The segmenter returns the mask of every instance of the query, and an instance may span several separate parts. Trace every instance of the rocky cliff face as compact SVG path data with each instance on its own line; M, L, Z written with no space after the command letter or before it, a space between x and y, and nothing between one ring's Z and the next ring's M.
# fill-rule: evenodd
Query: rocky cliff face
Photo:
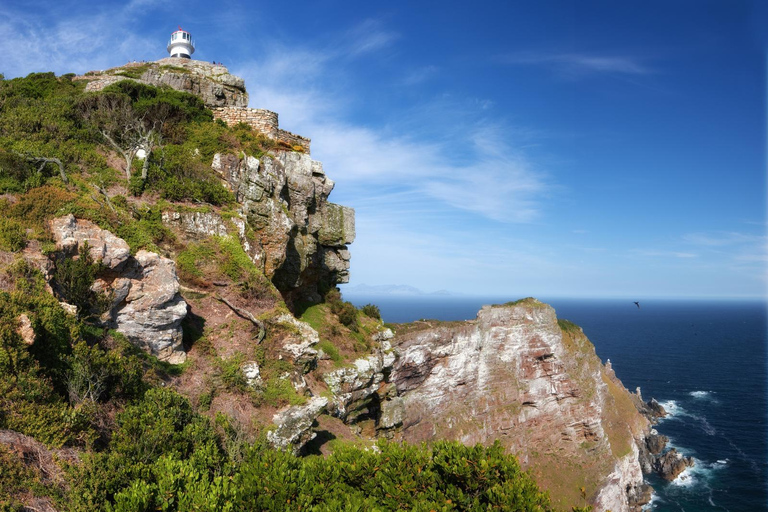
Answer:
M335 184L325 174L321 163L311 159L309 155L298 152L279 152L275 155L261 158L218 155L214 157L213 166L232 190L241 206L240 211L253 233L251 244L247 249L253 260L275 284L289 302L295 300L320 301L320 291L348 281L350 255L347 247L355 238L354 210L326 201Z
M166 58L155 62L145 63L130 63L120 67L104 71L92 71L82 76L76 77L77 80L87 81L86 91L99 91L112 84L122 80L130 79L153 86L167 86L199 96L208 107L247 107L248 97L243 79L230 74L226 67L202 61L179 58Z
M396 347L400 354L391 376L404 403L405 417L401 433L405 440L415 442L437 439L456 439L468 444L489 444L498 439L520 458L521 463L533 471L539 483L563 501L557 504L564 506L581 502L581 492L599 510L626 511L636 509L644 493L642 472L638 460L638 442L648 427L648 421L637 412L628 393L609 369L603 366L582 331L571 324L559 323L552 308L530 298L516 305L484 307L473 322L419 329L396 338Z

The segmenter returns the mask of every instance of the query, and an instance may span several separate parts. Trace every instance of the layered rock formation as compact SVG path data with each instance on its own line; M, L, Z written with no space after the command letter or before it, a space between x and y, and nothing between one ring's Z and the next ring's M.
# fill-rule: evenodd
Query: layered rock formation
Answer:
M247 107L248 97L243 79L230 74L226 67L202 61L180 58L165 58L155 62L145 63L130 63L120 67L104 71L92 71L74 79L87 81L86 91L99 91L112 84L122 80L129 79L155 86L166 86L198 96L210 107Z
M248 156L241 158L235 155L215 155L212 166L232 190L241 206L240 210L254 234L250 245L246 250L257 265L275 284L289 302L295 300L320 301L320 291L347 281L350 256L347 247L355 238L354 210L326 201L335 184L325 174L321 163L313 160L306 154L298 152L279 152L273 156L266 156L259 159Z
M391 376L404 403L405 415L401 435L407 441L416 442L437 439L456 439L468 444L489 444L498 439L519 457L522 464L532 470L539 483L563 500L559 505L566 506L579 502L581 489L598 510L627 511L637 509L646 492L638 457L638 442L648 427L648 421L637 412L627 391L597 357L591 344L575 325L558 321L552 308L532 298L515 305L484 307L473 322L419 329L396 338L396 348L401 352Z
M173 260L142 250L132 257L128 243L108 231L100 228L92 222L69 215L51 221L50 226L60 257L76 258L80 247L87 243L94 261L101 262L103 267L91 289L112 299L101 319L104 324L122 333L130 340L161 359L175 364L183 362L187 356L183 350L181 322L187 312L187 306L179 293L179 285Z

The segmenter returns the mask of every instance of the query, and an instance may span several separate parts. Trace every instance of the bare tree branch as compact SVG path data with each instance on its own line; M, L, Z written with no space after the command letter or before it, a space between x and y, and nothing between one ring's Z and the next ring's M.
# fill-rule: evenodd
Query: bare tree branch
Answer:
M238 307L233 304L225 298L217 294L216 293L215 298L222 302L232 309L235 313L244 318L252 322L259 330L257 337L257 344L261 342L264 339L266 332L264 324L253 315L253 314L246 310Z
M52 157L38 157L19 153L15 153L19 156L23 158L27 161L31 163L35 163L39 164L38 173L42 173L42 172L47 164L56 164L61 178L64 183L68 185L69 181L66 175L63 163L60 159Z

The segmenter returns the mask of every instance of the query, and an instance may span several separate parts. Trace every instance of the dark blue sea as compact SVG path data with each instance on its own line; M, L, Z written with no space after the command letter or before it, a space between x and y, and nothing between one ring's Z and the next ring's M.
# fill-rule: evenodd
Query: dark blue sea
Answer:
M656 398L671 414L656 426L680 452L695 459L695 465L670 484L647 475L657 494L647 509L658 512L675 511L708 511L755 512L768 510L768 406L766 395L768 380L766 352L767 342L766 303L761 301L698 301L644 300L638 309L631 300L608 300L542 299L556 309L558 318L567 319L581 326L603 361L610 359L615 372L629 390L639 386L645 399ZM488 299L460 297L376 297L346 296L357 305L372 303L378 305L386 322L407 322L422 318L457 320L474 318L482 304L501 303L511 299Z

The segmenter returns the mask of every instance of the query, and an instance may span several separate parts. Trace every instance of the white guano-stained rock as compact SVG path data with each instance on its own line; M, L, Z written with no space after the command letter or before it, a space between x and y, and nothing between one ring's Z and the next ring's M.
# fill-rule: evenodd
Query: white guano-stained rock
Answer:
M589 341L577 327L561 327L552 308L532 298L516 304L483 307L474 321L416 330L398 337L395 344L400 355L391 376L405 409L402 430L402 439L413 442L447 439L458 440L468 445L500 442L518 457L523 466L556 479L558 473L585 466L588 497L600 511L609 508L615 512L628 512L637 508L633 501L644 489L636 441L649 423L632 406L630 395L612 373L605 370ZM562 503L558 506L569 506L574 503Z
M327 398L321 397L313 397L307 404L300 406L292 406L274 415L273 422L276 428L267 433L267 439L275 449L289 449L296 454L308 442L317 435L310 429L318 415L322 413L328 402Z

